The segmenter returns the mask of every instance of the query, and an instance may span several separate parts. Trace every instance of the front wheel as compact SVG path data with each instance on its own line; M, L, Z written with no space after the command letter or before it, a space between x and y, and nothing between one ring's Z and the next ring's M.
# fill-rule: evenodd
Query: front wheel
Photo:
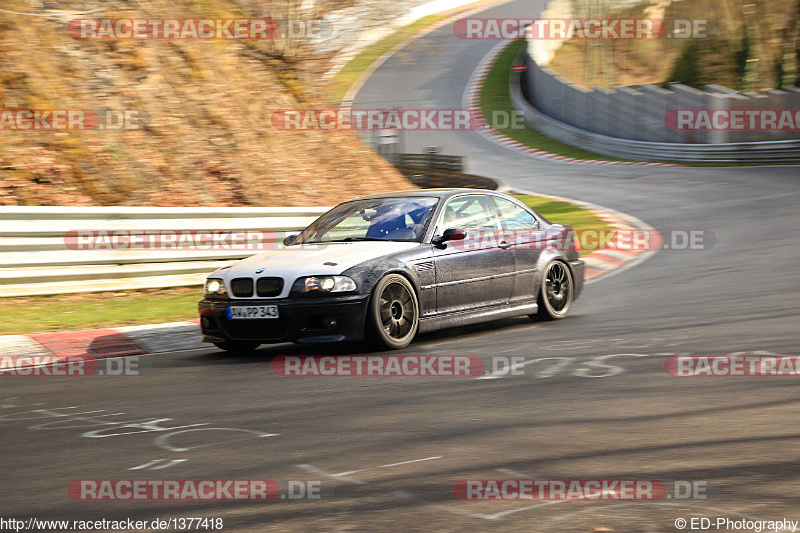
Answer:
M212 344L218 348L227 352L240 353L245 353L255 351L261 344L257 342L247 342L227 341L222 342L216 342Z
M537 317L546 320L555 320L563 318L567 315L573 298L573 281L571 273L566 264L560 261L554 260L548 263L544 271L538 301L539 310Z
M414 338L418 329L419 319L419 308L417 296L411 283L404 276L395 274L384 277L375 288L370 302L367 329L367 338L380 347L391 349L400 349L406 347Z

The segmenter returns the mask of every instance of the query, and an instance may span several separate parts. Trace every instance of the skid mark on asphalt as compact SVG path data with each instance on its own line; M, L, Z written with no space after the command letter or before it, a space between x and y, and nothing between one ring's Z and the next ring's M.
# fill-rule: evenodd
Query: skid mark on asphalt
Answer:
M28 426L28 431L54 431L79 428L97 428L80 433L79 437L96 439L119 438L144 433L157 433L152 442L157 447L174 452L184 452L189 450L232 443L254 438L276 437L281 434L269 433L247 429L220 427L207 427L209 423L202 423L165 427L159 424L173 420L172 418L151 418L127 420L100 420L106 418L124 415L124 412L110 413L106 409L82 411L73 411L80 406L70 406L34 409L28 408L45 404L39 403L24 407L15 405L6 408L21 408L29 410L0 415L0 423L17 421L50 420ZM191 434L195 437L199 431L206 435L213 432L226 434L225 439L217 436L215 441L181 447L174 444L169 440L182 435ZM166 468L186 461L186 459L178 459L153 469ZM157 461L130 469L136 470L147 468ZM236 438L230 438L229 433L237 433Z

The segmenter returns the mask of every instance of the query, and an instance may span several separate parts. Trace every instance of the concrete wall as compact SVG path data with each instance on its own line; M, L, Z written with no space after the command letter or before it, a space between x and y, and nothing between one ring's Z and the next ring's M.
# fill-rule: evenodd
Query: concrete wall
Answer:
M696 143L680 142L686 132L674 132L665 128L661 130L663 138L655 141L625 139L615 135L633 123L631 118L623 119L620 115L642 116L642 132L632 132L641 138L649 137L645 124L651 121L661 120L658 108L650 111L648 100L663 98L659 103L667 108L677 96L676 92L668 91L668 95L660 94L661 88L642 89L641 94L613 91L594 91L593 100L585 105L586 127L591 127L606 133L595 133L553 118L532 105L523 94L522 76L518 73L512 73L510 81L510 96L514 108L522 113L527 125L565 143L601 154L622 158L638 160L650 160L754 163L782 161L800 161L800 140L755 141L736 143ZM626 102L629 97L638 107L627 108L620 102ZM690 90L683 96L695 99L698 95ZM614 109L614 114L600 109ZM560 109L560 103L550 108ZM558 91L566 90L559 86Z
M800 131L749 131L737 130L715 131L676 131L668 128L663 120L669 110L794 110L793 116L800 108L800 89L793 87L756 93L740 93L715 85L704 91L674 83L667 89L652 85L619 88L612 90L582 88L559 76L549 68L539 66L528 53L526 57L527 67L525 93L526 99L541 112L562 123L593 133L637 141L701 144L712 144L788 140L800 140Z

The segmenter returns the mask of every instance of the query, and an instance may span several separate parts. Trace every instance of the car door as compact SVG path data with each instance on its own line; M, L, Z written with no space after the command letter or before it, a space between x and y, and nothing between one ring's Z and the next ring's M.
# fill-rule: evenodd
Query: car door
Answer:
M526 209L514 202L494 195L492 200L498 211L502 233L502 239L512 244L512 248L516 266L516 273L514 277L514 287L511 301L536 298L536 290L538 283L536 266L544 244L544 233L537 218Z
M515 265L514 252L498 242L500 228L494 207L486 195L476 194L466 194L449 199L440 213L434 235L442 235L446 229L462 229L467 231L467 240L449 242L444 249L434 247L437 295L437 313L444 313L505 303L509 301L514 288L514 273Z

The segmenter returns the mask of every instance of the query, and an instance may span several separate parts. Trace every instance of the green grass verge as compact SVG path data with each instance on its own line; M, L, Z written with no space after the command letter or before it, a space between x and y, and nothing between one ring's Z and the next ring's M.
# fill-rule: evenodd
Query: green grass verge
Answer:
M196 303L202 298L202 287L194 287L173 289L86 293L62 295L8 298L0 298L0 314L4 317L0 329L0 335L23 334L90 329L119 326L140 325L197 319Z
M10 298L0 298L0 316L4 317L0 330L0 335L27 334L149 324L197 319L196 303L202 298L202 287L188 287L171 289L109 292ZM608 224L591 212L577 205L530 195L516 195L519 199L553 222L570 223L576 231L594 229L598 231L609 229Z
M481 93L480 104L487 121L491 120L492 112L497 111L509 114L515 111L510 99L509 82L512 67L520 51L525 44L524 40L518 40L505 49L489 72L484 83ZM547 136L534 129L528 128L523 129L497 128L503 134L530 147L568 157L609 161L633 161L608 156L577 148ZM797 165L797 162L745 163L725 162L693 162L671 161L653 161L655 162L670 163L688 166L705 167L728 167L760 165Z

